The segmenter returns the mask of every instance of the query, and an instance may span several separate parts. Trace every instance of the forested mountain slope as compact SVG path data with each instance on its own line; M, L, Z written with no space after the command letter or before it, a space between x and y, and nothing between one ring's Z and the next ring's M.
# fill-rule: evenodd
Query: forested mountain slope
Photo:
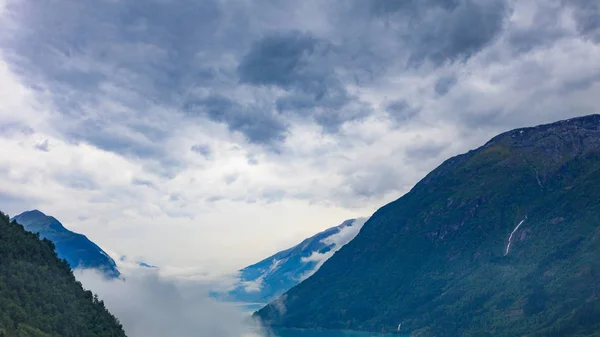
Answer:
M9 217L0 212L0 336L39 337L120 337L125 335L121 325L116 318L109 313L102 302L89 291L85 291L73 275L68 263L56 256L53 243L47 239L40 240L38 235L25 231L23 227L15 222L9 222Z
M536 127L514 130L495 137L481 148L450 159L429 174L404 196L378 210L369 220L355 239L341 249L312 276L257 313L268 324L289 327L396 331L401 322L400 332L423 336L599 336L600 329L600 115L593 115Z

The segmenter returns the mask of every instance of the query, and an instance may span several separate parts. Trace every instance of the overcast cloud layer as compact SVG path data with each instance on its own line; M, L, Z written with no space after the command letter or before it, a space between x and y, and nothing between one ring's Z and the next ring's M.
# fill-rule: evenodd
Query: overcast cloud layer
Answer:
M600 112L600 6L596 0L333 0L329 1L165 0L129 1L101 0L22 1L0 0L0 167L0 208L12 214L36 207L60 219L69 228L83 233L108 250L143 258L151 264L200 267L230 271L257 260L347 218L370 215L375 209L407 192L411 186L446 158L479 146L500 131Z

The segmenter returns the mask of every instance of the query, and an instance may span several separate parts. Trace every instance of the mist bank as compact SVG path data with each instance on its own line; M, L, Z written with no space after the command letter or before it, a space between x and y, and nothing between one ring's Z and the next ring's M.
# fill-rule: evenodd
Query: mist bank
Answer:
M107 279L98 271L90 269L76 269L74 274L84 287L96 293L106 306L120 321L128 337L162 337L166 336L189 337L203 336L222 337L259 337L265 335L262 327L240 308L234 305L218 302L208 296L210 285L203 282L183 280L165 276L154 270L134 270L120 279Z

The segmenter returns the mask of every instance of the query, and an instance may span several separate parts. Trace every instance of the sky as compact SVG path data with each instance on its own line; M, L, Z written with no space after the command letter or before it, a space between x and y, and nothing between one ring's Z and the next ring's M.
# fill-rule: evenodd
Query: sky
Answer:
M443 160L477 147L502 131L600 112L600 4L594 0L277 0L143 0L0 0L0 209L12 215L35 208L59 219L68 229L83 233L106 250L121 255L141 257L145 262L184 271L235 271L347 219L371 215L376 209L401 196Z

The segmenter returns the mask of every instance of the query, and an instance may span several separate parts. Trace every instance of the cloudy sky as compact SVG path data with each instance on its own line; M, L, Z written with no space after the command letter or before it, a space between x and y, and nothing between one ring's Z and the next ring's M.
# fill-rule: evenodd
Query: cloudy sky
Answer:
M446 158L476 147L504 130L600 112L600 4L594 0L277 0L0 0L0 209L13 215L35 207L60 219L70 229L84 233L108 251L142 257L154 265L229 271L246 265L348 218L369 215L380 206L399 197Z

